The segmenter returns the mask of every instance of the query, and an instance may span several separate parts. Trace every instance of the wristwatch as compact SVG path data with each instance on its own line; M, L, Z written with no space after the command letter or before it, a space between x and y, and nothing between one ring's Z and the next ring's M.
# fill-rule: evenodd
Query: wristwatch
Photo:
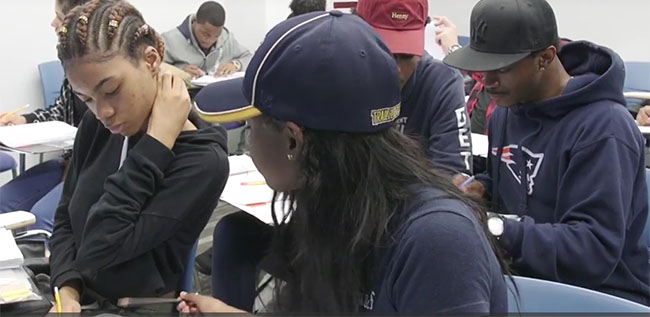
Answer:
M505 223L505 217L499 214L495 213L489 213L488 215L487 226L488 224L488 229L492 235L498 239L500 238L504 231Z
M455 44L451 46L448 51L447 54L448 55L461 48L462 48L462 46L458 44Z
M239 71L242 69L242 65L240 61L238 60L234 60L232 61L235 66L236 66L238 72Z

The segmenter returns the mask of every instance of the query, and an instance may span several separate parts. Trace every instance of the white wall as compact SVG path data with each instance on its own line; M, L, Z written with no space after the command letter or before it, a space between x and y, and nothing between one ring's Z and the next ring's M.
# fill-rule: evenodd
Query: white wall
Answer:
M588 40L612 48L621 55L624 60L633 60L650 61L650 43L648 33L650 29L650 0L547 0L553 8L556 15L560 36L576 40ZM429 0L429 12L430 16L439 15L448 16L457 26L461 35L469 35L469 20L471 11L477 0Z
M3 77L0 81L0 113L29 103L34 107L42 107L42 99L37 64L42 62L56 59L56 38L49 24L53 16L53 0L22 0L18 1L0 1L0 12L10 12L0 22L0 41L3 45L0 55L2 62ZM556 13L561 35L574 39L585 39L614 48L625 60L639 60L650 61L650 42L646 33L650 30L647 17L650 12L650 0L549 0ZM273 26L286 18L290 11L288 7L290 0L220 0L228 12L226 25L244 45L254 50L262 40L265 33ZM178 25L186 15L195 11L204 0L131 0L151 25L159 31L168 30ZM469 34L469 15L473 6L477 0L430 0L430 15L447 15L456 23L461 34ZM332 7L333 0L327 0L328 8Z

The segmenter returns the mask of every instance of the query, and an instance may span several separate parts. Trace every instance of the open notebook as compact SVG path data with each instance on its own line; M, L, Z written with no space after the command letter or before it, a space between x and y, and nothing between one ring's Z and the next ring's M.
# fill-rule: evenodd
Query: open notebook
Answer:
M272 211L271 207L274 205L278 222L283 218L284 203L280 201L273 201L273 191L267 184L262 174L258 172L250 157L246 155L229 156L230 168L230 175L221 197L222 200L254 216L260 220L268 224L273 224Z
M10 126L0 127L0 144L12 148L19 148L36 145L59 145L63 148L69 147L74 141L77 129L66 123L58 121L51 121L49 122L44 122Z
M243 72L237 72L230 75L221 77L217 77L209 75L205 75L201 77L192 80L191 83L196 86L203 87L213 83L232 79L243 77L245 73Z

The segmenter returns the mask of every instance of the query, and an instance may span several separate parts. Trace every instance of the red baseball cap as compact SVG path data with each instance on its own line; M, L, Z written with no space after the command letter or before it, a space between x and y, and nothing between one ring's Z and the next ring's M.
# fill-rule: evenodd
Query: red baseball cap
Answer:
M428 16L428 0L359 0L356 7L356 13L372 26L381 37L393 54L410 54L420 56L424 54L424 31Z

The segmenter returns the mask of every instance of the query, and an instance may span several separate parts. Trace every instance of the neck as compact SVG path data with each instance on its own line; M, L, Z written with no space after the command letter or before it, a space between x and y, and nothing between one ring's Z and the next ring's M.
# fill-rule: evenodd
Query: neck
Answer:
M539 101L554 98L560 96L566 87L571 77L566 71L563 66L557 58L556 60L551 63L542 78L542 82L547 83L547 85L542 85L543 88L539 97Z

